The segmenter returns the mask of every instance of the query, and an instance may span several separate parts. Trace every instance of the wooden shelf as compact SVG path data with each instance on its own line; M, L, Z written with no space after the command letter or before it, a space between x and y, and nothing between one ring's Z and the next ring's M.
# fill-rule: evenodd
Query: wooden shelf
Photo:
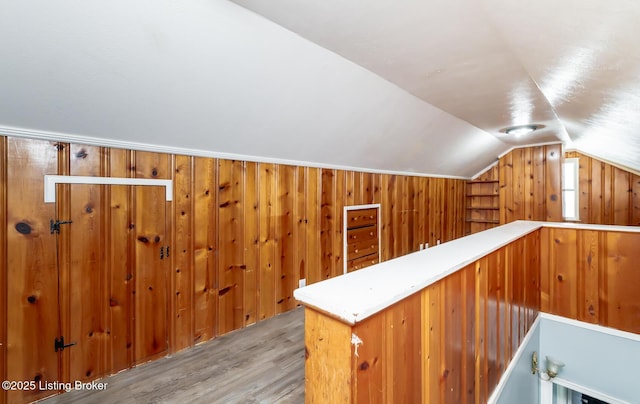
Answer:
M499 220L490 220L472 219L465 219L465 222L472 223L482 223L495 224L499 224Z
M465 211L467 212L465 222L465 230L470 234L499 225L499 213L500 209L499 205L499 183L497 169L495 171L482 176L475 180L467 181L467 185L465 193L466 197L466 202Z

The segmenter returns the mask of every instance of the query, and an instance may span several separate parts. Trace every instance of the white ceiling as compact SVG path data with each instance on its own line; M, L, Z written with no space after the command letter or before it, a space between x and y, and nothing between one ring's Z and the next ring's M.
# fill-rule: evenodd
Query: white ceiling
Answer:
M202 154L212 153L365 169L470 177L496 160L497 156L515 145L563 141L567 146L640 171L640 49L640 2L588 0L574 1L448 0L339 0L235 0L240 6L224 0L197 0L186 2L171 0L56 0L0 1L0 128L19 128L34 136L47 132L74 135L89 142L156 146ZM508 137L498 131L508 126L529 123L544 124L545 128L526 138Z

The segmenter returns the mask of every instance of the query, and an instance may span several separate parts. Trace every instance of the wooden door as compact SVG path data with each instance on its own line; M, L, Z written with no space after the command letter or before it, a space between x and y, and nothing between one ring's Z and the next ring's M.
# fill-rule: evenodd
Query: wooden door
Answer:
M74 343L75 345L62 351L62 367L65 380L73 382L77 380L86 381L108 374L107 353L110 337L108 279L107 251L104 236L108 222L105 214L104 199L105 186L99 185L70 184L69 210L59 220L69 220L73 223L61 225L60 234L60 249L68 249L68 253L60 250L60 255L69 257L61 269L61 289L60 308L62 312L62 335L66 344Z
M140 186L135 188L135 252L134 297L134 322L135 326L134 343L134 356L136 364L151 360L168 353L168 285L169 279L168 272L170 268L168 256L171 252L166 248L169 244L165 232L165 188L152 186Z
M152 186L91 185L73 184L70 188L68 218L72 223L61 226L60 243L60 256L68 256L67 265L63 265L60 276L61 288L62 335L66 343L75 344L62 352L62 379L72 382L92 380L166 354L168 350L168 321L167 317L169 254L165 231L165 188ZM126 221L121 220L120 209L125 209Z
M6 298L7 310L7 359L6 379L12 381L54 382L60 380L58 361L58 356L54 351L54 340L58 333L58 305L56 239L50 234L49 221L55 214L53 204L45 204L42 198L33 198L44 194L43 175L56 173L59 149L55 143L23 139L7 138L7 189L12 190L7 195L7 294ZM27 389L7 391L7 403L30 402L51 394L51 392Z
M165 230L165 196L163 187L148 186L90 185L71 185L69 219L73 222L61 228L61 248L68 248L68 273L61 271L61 311L65 343L76 344L64 350L62 357L63 379L73 382L77 380L92 380L166 354L168 350L168 287L169 253ZM119 210L124 208L127 220L123 221Z

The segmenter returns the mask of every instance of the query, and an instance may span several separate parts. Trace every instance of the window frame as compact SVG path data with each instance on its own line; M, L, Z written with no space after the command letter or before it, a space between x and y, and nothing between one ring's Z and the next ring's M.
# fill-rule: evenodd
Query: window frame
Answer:
M579 202L579 158L565 158L562 164L562 176L561 180L562 200L562 213L564 221L580 221ZM567 216L566 213L565 204L569 202L567 196L568 192L574 192L573 203L575 216ZM571 165L574 173L574 179L573 184L567 184L565 178L565 167Z

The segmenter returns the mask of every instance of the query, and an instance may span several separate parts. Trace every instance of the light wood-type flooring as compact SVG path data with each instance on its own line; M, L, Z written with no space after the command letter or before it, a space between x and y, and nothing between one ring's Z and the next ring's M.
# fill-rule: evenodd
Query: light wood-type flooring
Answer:
M154 361L100 380L109 384L105 391L73 391L42 401L46 404L63 403L219 403L304 403L304 313L302 307L217 338L169 357Z

